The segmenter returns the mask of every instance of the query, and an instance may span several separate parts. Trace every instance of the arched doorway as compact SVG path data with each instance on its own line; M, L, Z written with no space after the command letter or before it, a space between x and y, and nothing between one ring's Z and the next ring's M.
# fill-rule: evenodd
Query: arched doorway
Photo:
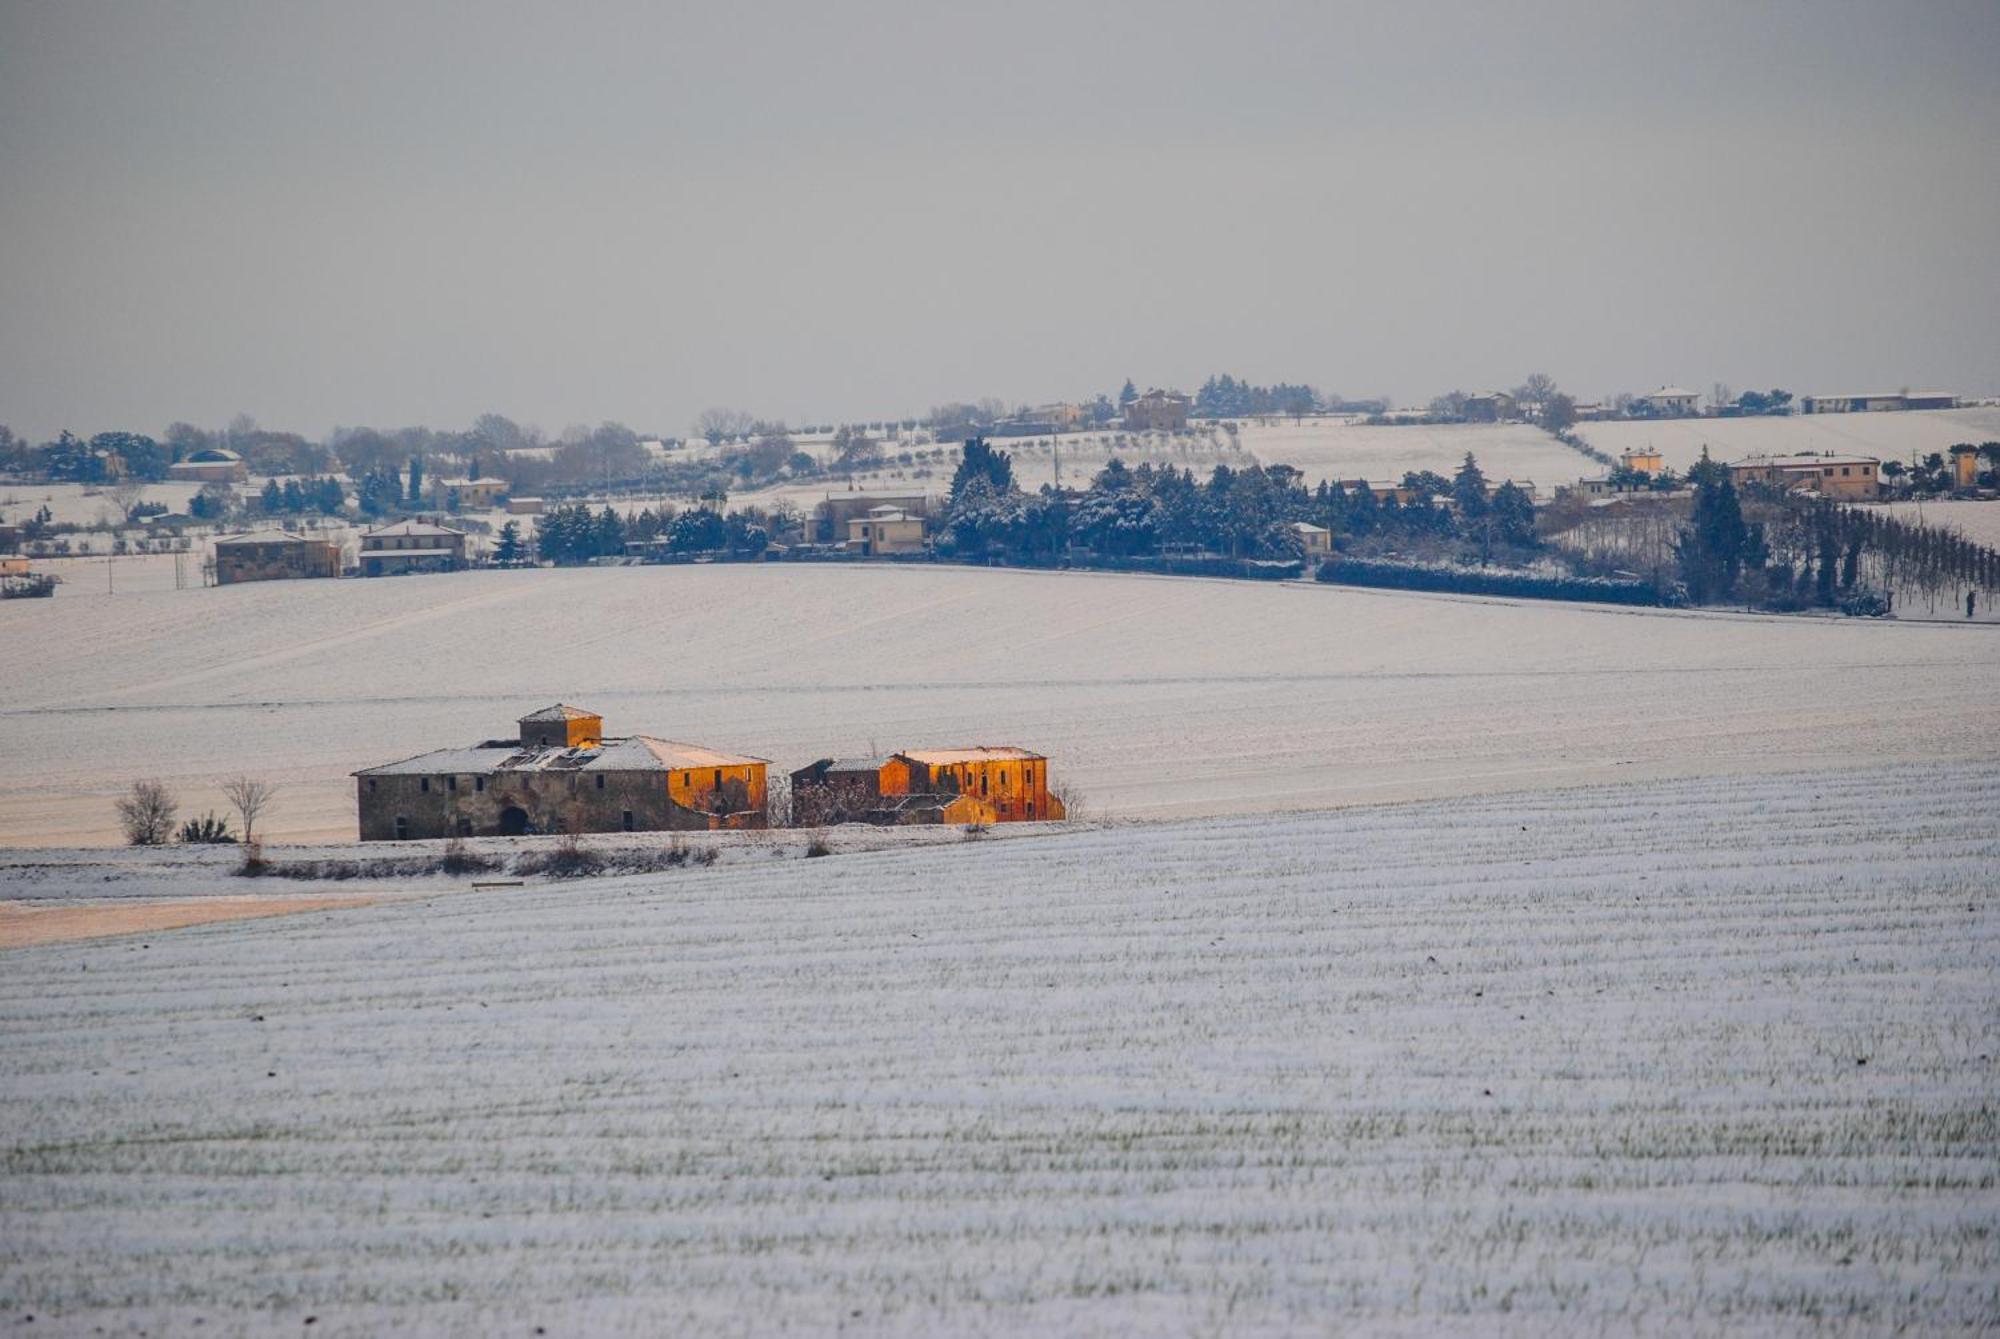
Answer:
M502 835L517 836L526 834L528 830L528 816L524 810L516 806L508 806L502 810L499 816L499 830Z

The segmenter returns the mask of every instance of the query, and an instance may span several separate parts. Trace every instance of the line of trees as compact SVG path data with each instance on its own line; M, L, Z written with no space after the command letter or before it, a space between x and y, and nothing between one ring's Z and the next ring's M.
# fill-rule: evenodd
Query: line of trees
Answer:
M535 544L540 558L561 565L582 564L601 557L622 556L628 543L662 542L667 551L678 553L727 553L740 556L760 555L771 543L772 514L752 509L726 512L706 505L685 510L643 508L627 518L608 506L593 514L587 506L577 503L554 507L538 518ZM508 564L522 556L518 534L511 536L504 527L494 558Z
M1356 552L1418 551L1430 557L1488 561L1539 549L1531 499L1511 482L1493 491L1470 454L1452 480L1429 472L1406 474L1401 489L1379 500L1368 486L1330 481L1308 489L1299 470L1284 465L1216 466L1205 481L1191 471L1146 463L1132 469L1114 458L1083 491L1046 487L1030 495L1014 481L1011 456L974 437L963 448L938 546L941 552L965 558L1035 563L1058 560L1078 548L1113 558L1204 552L1236 558L1296 558L1303 553L1298 521L1326 527Z

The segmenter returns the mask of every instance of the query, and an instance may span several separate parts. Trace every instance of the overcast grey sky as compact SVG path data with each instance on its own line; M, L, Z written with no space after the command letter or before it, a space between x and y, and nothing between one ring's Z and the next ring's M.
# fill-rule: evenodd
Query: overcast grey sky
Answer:
M1134 380L1191 387L1212 370L1412 401L1545 371L1582 394L1717 381L1807 391L1929 385L1968 393L2000 390L2000 3L1320 4L856 4L34 3L0 0L0 419L24 434L222 422L237 412L316 434L336 424L459 426L490 409L548 428L609 418L672 434L712 403L800 421L916 413L948 398L1080 398Z

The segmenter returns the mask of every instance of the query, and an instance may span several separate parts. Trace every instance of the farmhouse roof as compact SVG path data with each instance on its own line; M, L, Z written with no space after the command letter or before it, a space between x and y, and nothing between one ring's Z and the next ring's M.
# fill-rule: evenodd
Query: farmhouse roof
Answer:
M402 536L407 537L464 537L464 532L444 526L418 521L404 521L365 532L363 539L382 537Z
M487 741L476 746L436 750L352 773L357 776L423 775L484 775L537 772L659 772L765 763L765 759L722 752L696 745L639 736L603 740L599 747L522 746L518 741Z
M586 719L601 719L601 714L581 708L559 703L517 718L523 722L547 722Z
M227 448L211 447L197 450L189 454L182 463L224 463L241 461L241 455Z
M1839 455L1799 454L1788 456L1751 456L1731 463L1732 468L1801 468L1834 465L1880 465L1880 460L1874 457L1857 455Z
M1648 394L1645 398L1698 398L1698 392L1675 386L1663 386Z
M225 547L307 542L305 537L297 534L279 529L268 529L219 539L214 542L217 548Z
M1041 760L1045 756L1027 749L1009 746L973 746L969 747L902 751L901 756L930 766L991 761L1018 760Z

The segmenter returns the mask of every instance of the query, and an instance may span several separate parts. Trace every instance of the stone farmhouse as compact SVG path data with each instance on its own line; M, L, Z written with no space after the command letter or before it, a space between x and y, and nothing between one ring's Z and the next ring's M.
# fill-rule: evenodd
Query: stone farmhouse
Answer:
M518 737L437 751L356 772L360 838L364 841L548 833L729 830L766 828L766 760L648 736L605 738L601 715L559 703L519 719Z
M405 521L365 532L360 541L361 576L372 577L422 572L462 571L467 565L467 534L451 528L419 521Z
M339 577L341 564L341 546L280 530L267 530L218 540L215 544L215 570L217 585L257 581Z
M1062 801L1048 790L1048 760L1042 755L1018 747L978 747L904 751L873 759L822 759L790 774L795 824L861 822L882 825L917 824L956 824L1060 820L1067 817Z

